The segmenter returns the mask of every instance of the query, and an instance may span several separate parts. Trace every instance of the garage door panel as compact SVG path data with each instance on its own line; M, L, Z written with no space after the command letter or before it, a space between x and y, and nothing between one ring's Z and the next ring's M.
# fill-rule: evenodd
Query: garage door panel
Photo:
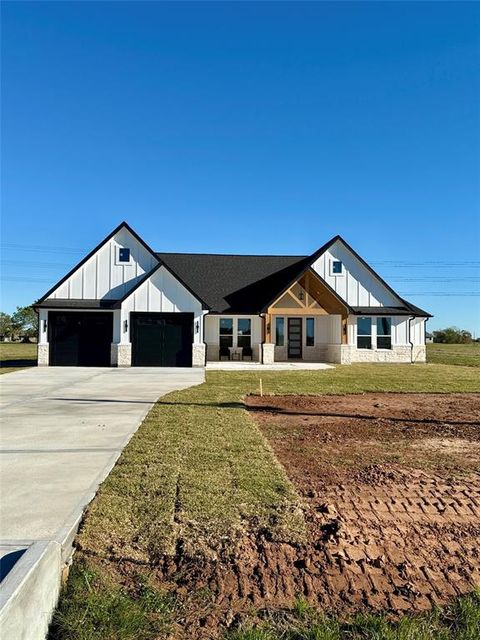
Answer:
M113 314L108 312L95 313L89 312L49 312L49 321L50 364L54 366L110 366L110 352L113 335Z
M192 366L193 317L192 313L132 313L131 319L132 327L132 365L137 366Z

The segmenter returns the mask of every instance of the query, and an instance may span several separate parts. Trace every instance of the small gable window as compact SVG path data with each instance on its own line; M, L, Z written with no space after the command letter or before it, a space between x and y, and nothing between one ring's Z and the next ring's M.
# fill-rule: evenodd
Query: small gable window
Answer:
M128 248L119 248L118 259L119 263L129 263L130 261L130 249Z
M332 260L331 267L332 276L333 275L341 275L343 272L343 265L342 261L338 260Z

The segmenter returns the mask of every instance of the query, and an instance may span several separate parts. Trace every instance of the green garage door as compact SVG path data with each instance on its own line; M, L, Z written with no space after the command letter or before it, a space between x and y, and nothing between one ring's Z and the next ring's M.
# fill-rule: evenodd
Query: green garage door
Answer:
M193 323L194 317L192 313L131 313L132 366L136 366L191 367L192 361Z

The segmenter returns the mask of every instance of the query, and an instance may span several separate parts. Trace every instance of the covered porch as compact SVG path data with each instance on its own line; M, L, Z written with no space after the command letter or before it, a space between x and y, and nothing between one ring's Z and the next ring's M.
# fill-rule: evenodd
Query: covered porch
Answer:
M308 269L278 294L257 315L224 314L208 314L205 318L205 338L207 346L207 367L213 367L213 363L221 363L230 369L233 364L259 365L272 365L273 363L296 364L340 362L340 348L347 338L347 325L348 311L346 307L312 269Z

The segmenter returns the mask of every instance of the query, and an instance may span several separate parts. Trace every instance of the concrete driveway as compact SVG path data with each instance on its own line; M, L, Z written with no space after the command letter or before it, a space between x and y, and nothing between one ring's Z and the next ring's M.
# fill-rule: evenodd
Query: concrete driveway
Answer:
M204 382L204 369L130 368L126 369L46 367L30 369L3 375L0 379L2 424L1 445L1 482L0 539L9 545L42 540L55 540L65 549L71 542L83 510L94 495L99 485L109 472L126 444L158 397L173 390L184 388Z

